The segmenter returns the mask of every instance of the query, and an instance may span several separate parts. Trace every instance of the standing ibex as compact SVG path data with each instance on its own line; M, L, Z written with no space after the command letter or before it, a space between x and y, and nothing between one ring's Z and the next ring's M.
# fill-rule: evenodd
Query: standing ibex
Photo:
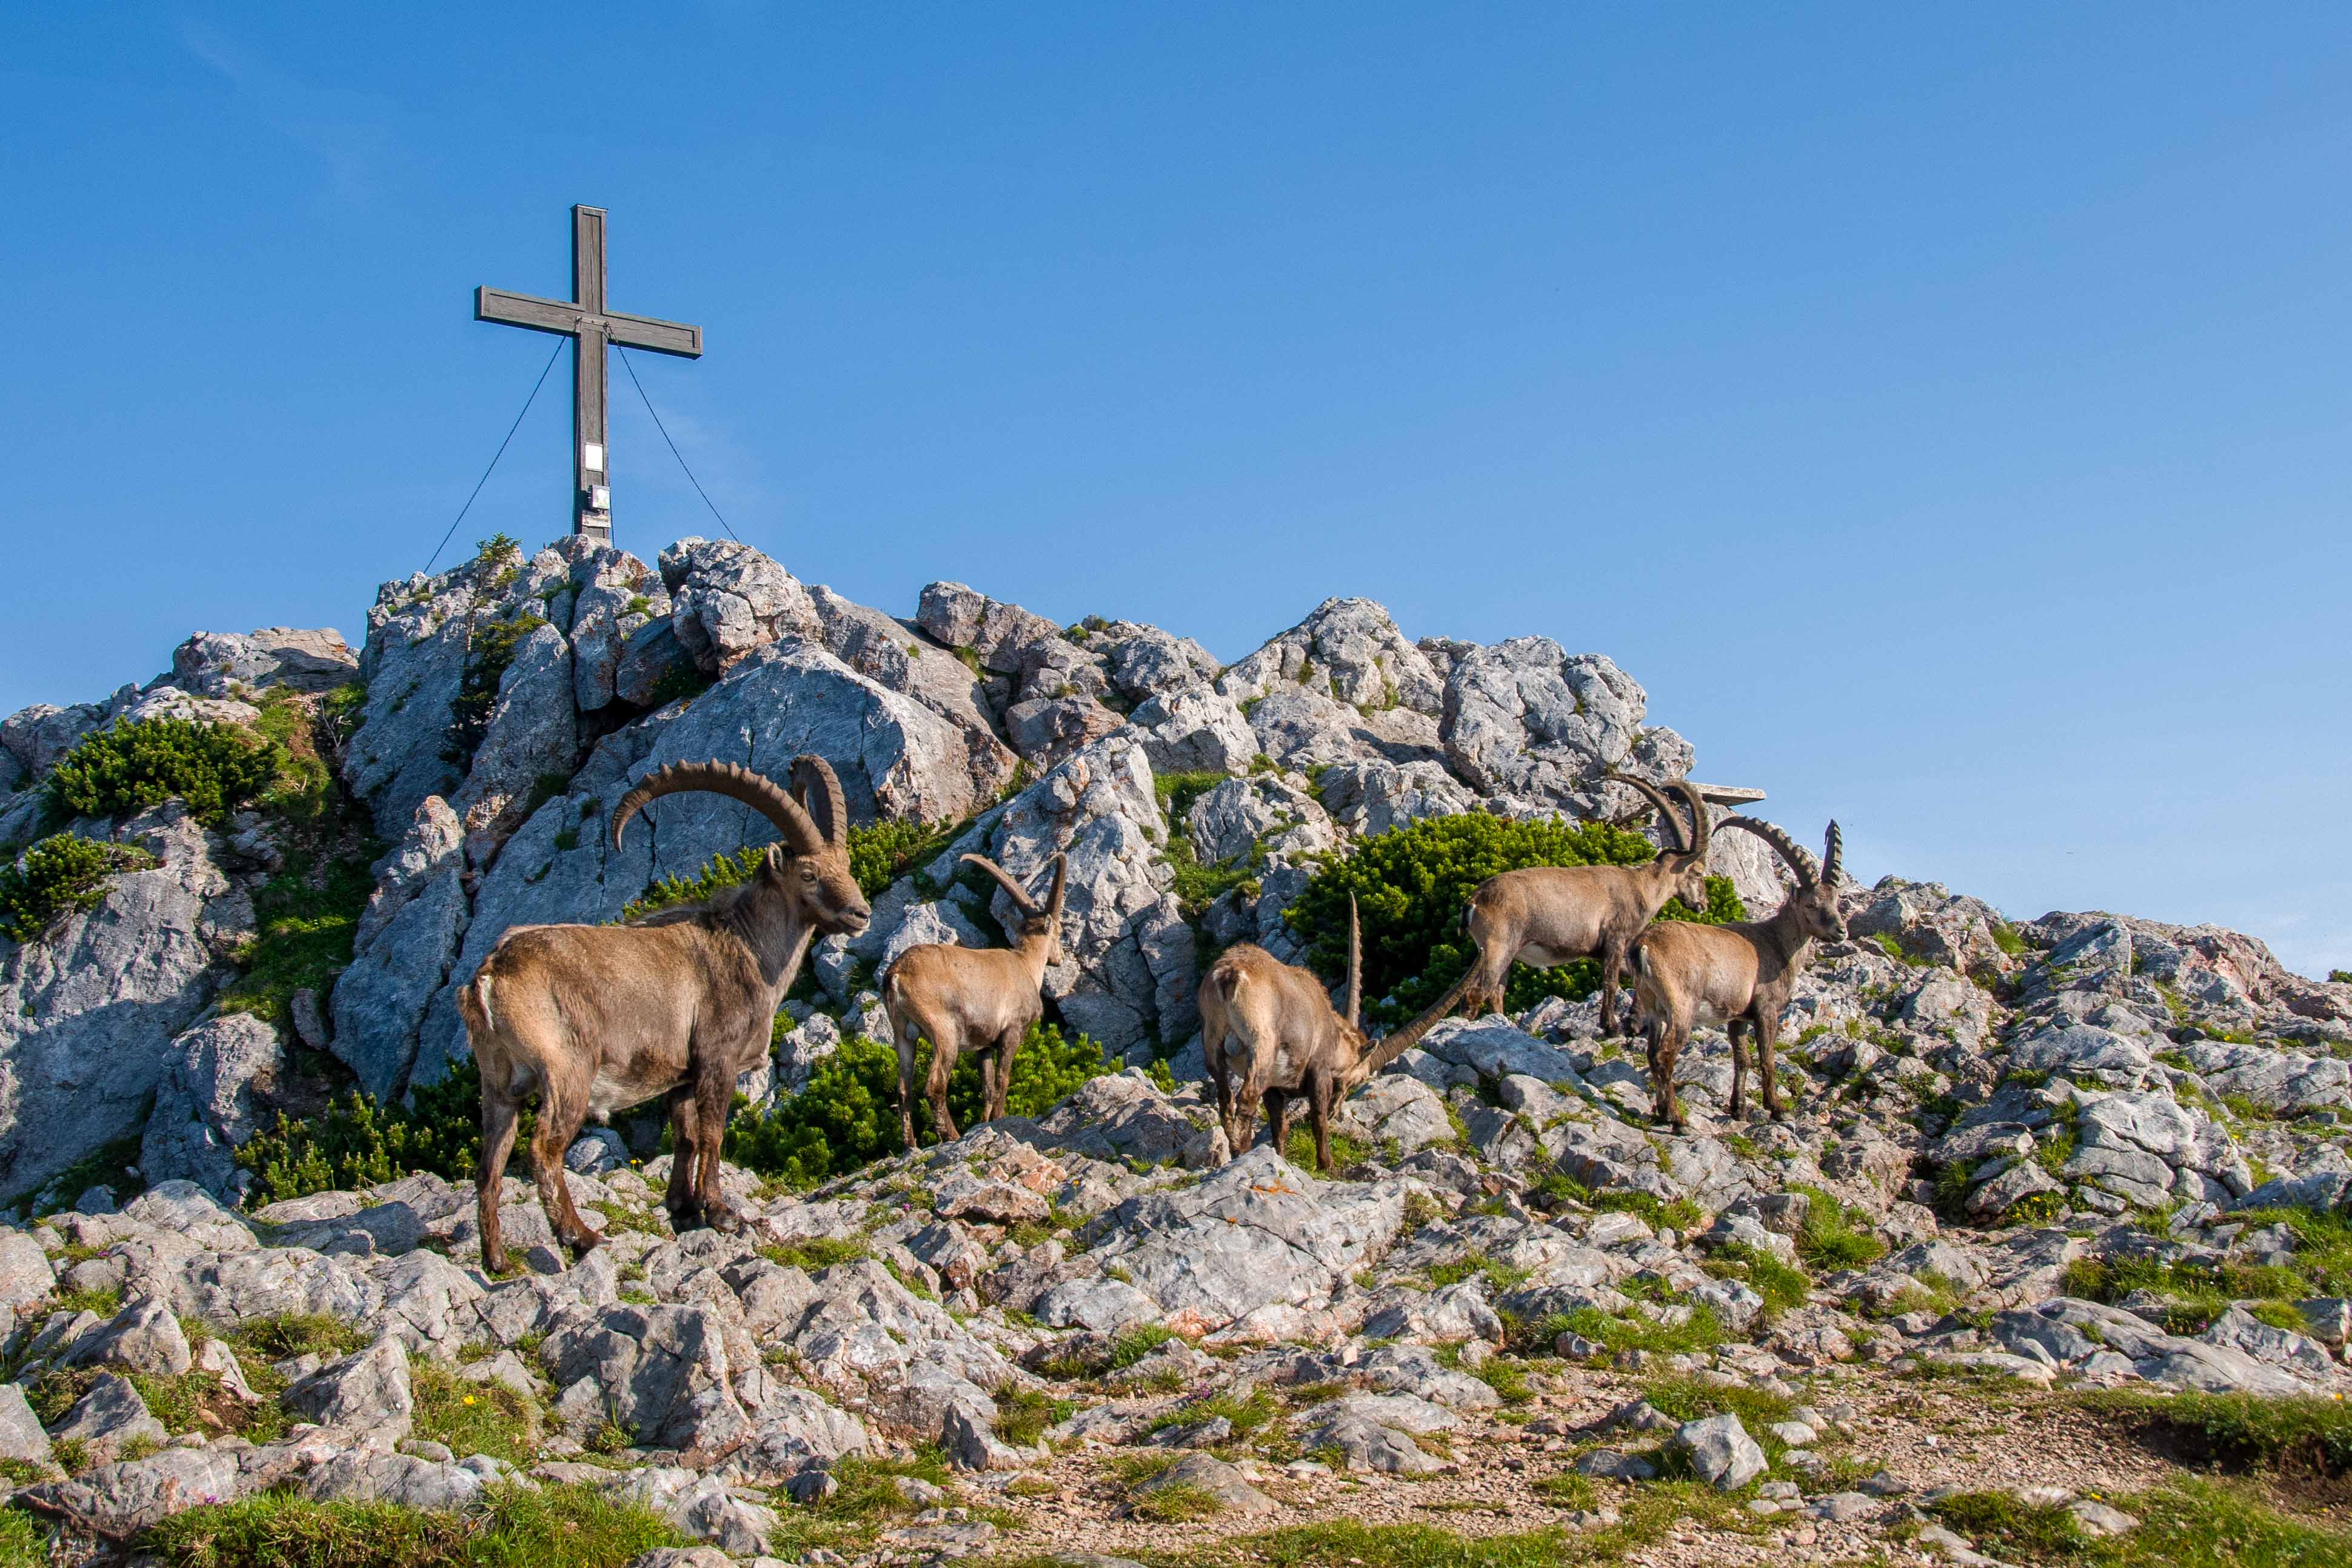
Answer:
M667 1094L677 1136L666 1203L677 1231L705 1223L730 1231L740 1223L719 1187L719 1153L738 1076L767 1061L774 1015L814 935L862 932L871 915L847 860L847 815L838 778L821 758L799 756L791 768L795 798L764 777L734 764L677 763L657 770L623 796L611 820L615 850L627 821L652 799L684 790L711 791L744 802L781 831L752 877L709 898L619 926L527 925L507 931L459 998L481 1081L483 1135L477 1190L484 1267L494 1273L506 1268L497 1197L524 1098L541 1097L531 1155L534 1179L559 1239L579 1256L600 1239L581 1222L563 1181L564 1155L583 1120Z
M1260 1104L1265 1108L1277 1152L1286 1141L1294 1095L1305 1098L1309 1111L1319 1170L1330 1171L1329 1119L1333 1106L1412 1046L1456 1004L1468 980L1458 982L1423 1016L1371 1046L1360 1028L1361 952L1360 925L1352 894L1345 1019L1335 1012L1324 986L1311 972L1282 963L1258 946L1244 943L1228 949L1213 964L1199 990L1204 1057L1231 1152L1236 1157L1251 1146Z
M1655 1122L1685 1124L1672 1085L1675 1061L1696 1022L1725 1022L1734 1051L1734 1077L1728 1109L1735 1121L1744 1116L1748 1053L1745 1035L1753 1032L1759 1055L1762 1094L1768 1114L1776 1121L1785 1116L1775 1079L1775 1040L1792 987L1816 940L1843 940L1847 929L1835 895L1842 850L1841 830L1833 821L1827 829L1824 862L1817 872L1806 852L1769 821L1733 815L1720 824L1753 833L1773 848L1800 880L1776 914L1762 921L1717 925L1665 921L1650 926L1634 945L1635 997L1647 1038Z
M961 856L1002 884L1023 915L1022 932L1010 949L974 949L949 944L910 947L891 964L881 988L898 1057L902 1133L907 1149L916 1147L911 1105L917 1033L932 1042L933 1053L925 1085L936 1131L944 1142L959 1136L946 1103L950 1074L962 1051L978 1051L982 1089L982 1121L995 1121L1003 1115L1015 1055L1026 1034L1043 1017L1041 991L1045 971L1059 959L1066 870L1065 856L1055 855L1050 896L1042 909L1004 869L978 853Z
M1547 967L1598 954L1603 962L1600 1027L1604 1036L1616 1035L1619 995L1630 946L1670 899L1678 896L1696 909L1707 903L1705 868L1710 836L1709 812L1696 788L1686 779L1675 782L1692 814L1686 830L1664 796L1643 780L1619 776L1614 779L1643 795L1658 811L1664 842L1658 856L1643 864L1524 868L1500 873L1481 883L1470 899L1464 923L1480 951L1472 967L1465 999L1472 1016L1503 1009L1509 969L1518 960Z

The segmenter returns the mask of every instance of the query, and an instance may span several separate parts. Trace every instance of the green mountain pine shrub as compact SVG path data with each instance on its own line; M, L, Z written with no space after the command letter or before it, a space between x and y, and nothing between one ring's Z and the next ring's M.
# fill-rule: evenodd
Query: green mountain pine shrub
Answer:
M898 1057L894 1047L852 1035L833 1053L817 1063L803 1091L762 1112L739 1108L730 1122L723 1157L748 1169L803 1188L904 1150L898 1113ZM1006 1108L1009 1115L1040 1115L1089 1080L1113 1070L1098 1044L1083 1034L1066 1040L1057 1027L1043 1024L1033 1027L1015 1060ZM957 1062L950 1080L949 1105L960 1129L973 1125L981 1113L978 1061L968 1054ZM926 1043L918 1051L914 1079L918 1143L927 1146L936 1141L920 1097L931 1050ZM791 1025L788 1017L779 1015L779 1030Z
M58 834L37 841L14 863L0 867L0 932L19 942L34 942L67 914L93 908L103 900L108 883L116 873L151 868L157 862L151 853L132 846L111 844L68 834Z
M329 1190L359 1188L400 1178L413 1171L425 1170L458 1183L473 1180L479 1150L479 1076L473 1061L460 1063L438 1083L415 1087L411 1104L381 1102L354 1088L313 1118L293 1118L283 1114L236 1152L236 1164L257 1176L253 1200L258 1205ZM519 1147L527 1144L531 1131L528 1120L518 1136Z
M214 825L274 789L289 759L285 747L236 725L164 718L117 725L84 737L58 765L48 783L55 806L69 816L124 817L176 797L198 818Z

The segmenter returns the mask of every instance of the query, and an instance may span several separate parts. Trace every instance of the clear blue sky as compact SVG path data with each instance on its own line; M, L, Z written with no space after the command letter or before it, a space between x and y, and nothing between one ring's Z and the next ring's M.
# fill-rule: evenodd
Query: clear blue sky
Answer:
M1768 788L1773 815L1810 837L1835 812L1859 872L1939 878L2021 915L2094 906L2250 929L2305 971L2352 964L2345 523L2352 471L2352 13L2340 6L1028 6L66 7L0 6L0 288L6 299L0 520L14 585L0 629L0 706L86 698L156 673L188 630L333 623L356 639L375 582L421 567L520 404L551 340L470 321L474 284L564 293L570 203L611 208L614 306L704 324L706 359L639 362L655 401L735 528L799 574L903 614L929 579L956 577L1065 621L1095 612L1161 622L1235 658L1333 592L1380 598L1412 635L1546 635L1616 657L1696 746L1704 778ZM564 529L569 391L560 366L458 541L502 529L539 543ZM615 495L624 544L716 532L614 368Z

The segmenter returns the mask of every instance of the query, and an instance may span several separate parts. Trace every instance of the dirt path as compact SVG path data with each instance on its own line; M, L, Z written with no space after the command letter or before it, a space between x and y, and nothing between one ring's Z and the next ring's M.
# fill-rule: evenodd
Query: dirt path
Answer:
M1540 1490L1545 1479L1573 1473L1573 1459L1591 1446L1591 1435L1576 1431L1641 1392L1639 1384L1613 1374L1576 1370L1562 1376L1562 1391L1540 1395L1514 1413L1570 1432L1538 1436L1514 1422L1473 1417L1450 1435L1455 1467L1428 1479L1293 1475L1276 1464L1243 1462L1256 1486L1282 1505L1280 1512L1255 1517L1230 1511L1199 1521L1164 1522L1129 1517L1120 1459L1139 1450L1098 1448L1064 1456L1045 1474L1057 1492L1016 1500L1024 1522L996 1543L1001 1554L1182 1552L1226 1539L1308 1523L1426 1524L1474 1538L1576 1523L1580 1516ZM2033 1390L1985 1389L1871 1371L1805 1391L1815 1406L1851 1405L1850 1436L1818 1449L1847 1478L1885 1470L1915 1494L1943 1486L2021 1492L2049 1486L2080 1496L2112 1497L2143 1490L2182 1474L2071 1402ZM1738 1531L1685 1515L1656 1543L1629 1551L1623 1561L1639 1564L1828 1563L1878 1557L1922 1562L1918 1547L1895 1544L1870 1521L1834 1522L1783 1512ZM1602 1509L1630 1506L1643 1483L1594 1482ZM1838 1489L1824 1480L1802 1483L1807 1497Z

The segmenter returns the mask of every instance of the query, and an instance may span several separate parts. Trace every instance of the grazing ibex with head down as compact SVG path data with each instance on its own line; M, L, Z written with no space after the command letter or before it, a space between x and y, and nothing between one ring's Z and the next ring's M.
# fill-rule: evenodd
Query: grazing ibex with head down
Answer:
M719 1187L719 1153L738 1076L767 1061L774 1015L814 935L862 932L871 914L847 861L847 815L838 779L823 758L802 755L792 764L793 795L755 772L732 764L676 763L649 775L618 802L610 828L617 850L626 822L652 799L696 789L732 797L760 812L782 832L748 882L622 926L525 925L508 930L459 995L472 1051L480 1069L483 1129L477 1193L484 1266L494 1273L506 1268L497 1197L523 1101L536 1092L541 1100L531 1155L534 1180L559 1239L579 1256L600 1239L581 1222L563 1181L564 1155L584 1120L667 1094L676 1135L666 1205L677 1231L705 1223L730 1231L740 1223Z
M1050 895L1042 908L1002 866L976 853L961 856L1002 884L1023 915L1022 932L1010 949L974 949L949 944L911 946L892 963L881 988L898 1056L902 1133L907 1149L916 1148L911 1104L917 1032L934 1046L925 1088L936 1131L944 1142L959 1136L946 1103L950 1076L961 1054L968 1049L979 1052L983 1122L1003 1117L1015 1056L1027 1032L1044 1016L1041 991L1045 971L1059 959L1066 870L1065 856L1055 855Z
M1659 855L1643 864L1528 868L1501 873L1479 885L1469 901L1464 923L1479 949L1465 996L1472 1016L1503 1009L1509 969L1517 960L1546 967L1596 955L1601 957L1601 1027L1603 1036L1616 1035L1619 994L1631 946L1673 897L1703 910L1707 901L1705 867L1710 838L1709 812L1696 788L1685 779L1674 785L1687 803L1692 821L1685 830L1665 796L1643 780L1616 775L1615 779L1643 795L1659 812L1663 842Z
M1776 914L1764 920L1719 925L1672 921L1654 924L1636 942L1633 955L1637 1008L1647 1035L1655 1121L1681 1127L1685 1122L1672 1085L1675 1061L1696 1022L1724 1022L1734 1051L1734 1081L1727 1111L1735 1120L1744 1117L1748 1054L1746 1035L1753 1032L1759 1055L1762 1095L1767 1112L1776 1121L1785 1116L1776 1084L1774 1051L1779 1028L1794 983L1816 940L1843 940L1847 926L1836 896L1843 838L1834 821L1827 828L1824 861L1817 872L1809 854L1778 827L1759 820L1733 815L1720 825L1749 831L1771 845L1800 880Z
M1361 950L1360 925L1352 894L1345 1018L1333 1009L1325 986L1309 971L1284 964L1255 944L1238 944L1217 957L1199 989L1204 1057L1231 1153L1237 1156L1250 1148L1262 1103L1278 1152L1286 1141L1296 1097L1304 1097L1309 1112L1319 1170L1330 1172L1329 1120L1333 1106L1412 1046L1452 1009L1468 983L1466 977L1422 1016L1373 1046L1360 1028Z

